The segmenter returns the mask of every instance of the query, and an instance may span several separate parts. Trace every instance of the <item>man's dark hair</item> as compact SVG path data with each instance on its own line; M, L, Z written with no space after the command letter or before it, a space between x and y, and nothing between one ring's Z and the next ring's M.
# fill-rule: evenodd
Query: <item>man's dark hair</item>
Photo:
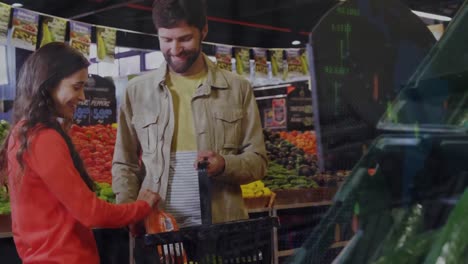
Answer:
M155 0L153 4L153 11L152 16L155 27L158 29L162 27L165 28L172 28L177 26L181 22L186 22L188 25L196 27L201 31L207 22L206 15L206 5L205 0Z

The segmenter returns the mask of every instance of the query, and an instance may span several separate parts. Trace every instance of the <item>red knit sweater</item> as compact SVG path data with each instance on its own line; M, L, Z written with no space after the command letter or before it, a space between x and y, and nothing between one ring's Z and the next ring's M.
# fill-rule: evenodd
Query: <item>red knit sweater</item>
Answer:
M17 250L24 263L50 263L85 264L100 263L95 240L91 228L95 227L110 228L115 228L124 226L142 219L150 213L151 208L144 200L128 204L114 205L101 200L87 187L74 166L65 141L54 129L43 129L36 133L31 138L29 149L24 155L25 165L25 171L21 171L15 155L19 148L19 141L13 137L10 138L8 153L8 173L12 213L13 235Z

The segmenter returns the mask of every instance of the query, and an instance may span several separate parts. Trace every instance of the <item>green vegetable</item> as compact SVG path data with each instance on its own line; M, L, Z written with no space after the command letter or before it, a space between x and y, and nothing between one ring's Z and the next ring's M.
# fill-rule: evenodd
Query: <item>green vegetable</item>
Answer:
M11 213L11 209L10 204L9 202L0 202L0 215L4 215L9 214Z
M0 145L4 143L3 142L7 136L9 131L10 126L8 122L4 120L0 120Z
M96 184L101 188L111 188L111 185L108 183L103 182L100 182Z
M105 189L101 189L100 194L102 196L109 197L113 197L114 195L114 194L111 188L103 188Z
M376 261L372 264L391 264L395 263L402 264L414 264L421 263L421 260L425 257L428 252L430 248L432 243L439 233L438 231L429 231L412 237L411 239L407 240L403 246L395 249L387 254L381 257Z
M0 120L0 128L2 129L6 129L7 131L10 127L9 123L8 122L4 120Z
M11 209L9 199L9 197L6 186L1 186L0 189L0 215L10 214L11 213Z
M440 235L433 243L429 254L423 264L440 264L438 263L452 264L467 263L465 261L468 250L468 240L466 237L468 233L468 222L466 218L468 210L468 189L465 189L465 191L455 207L450 214L446 224L442 229Z
M115 194L113 193L111 185L107 183L100 182L96 182L95 184L96 188L95 192L98 197L99 198L108 202L115 203Z
M422 231L423 225L423 209L420 203L412 206L409 210L404 208L399 208L394 210L392 214L393 215L394 223L391 229L386 237L383 242L380 248L377 252L376 256L386 256L392 254L394 251L406 246L409 239L411 239Z

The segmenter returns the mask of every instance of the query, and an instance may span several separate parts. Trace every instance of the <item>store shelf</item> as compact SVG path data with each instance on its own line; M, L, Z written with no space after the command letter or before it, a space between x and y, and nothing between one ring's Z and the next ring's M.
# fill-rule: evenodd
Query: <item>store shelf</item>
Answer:
M284 257L293 255L296 249L290 249L288 250L284 250L278 251L278 257Z
M309 208L327 206L331 205L333 201L330 200L326 201L310 202L300 203L282 204L278 205L274 205L271 212L272 216L278 216L278 214L281 210L281 215L286 210L302 208ZM297 248L282 250L278 250L278 229L274 228L273 236L274 238L273 264L277 264L280 263L279 258L285 257L293 255ZM333 245L337 247L339 245Z
M334 242L336 243L332 244L330 248L342 248L346 246L349 241L341 241L337 242Z
M293 248L295 249L284 250L278 251L277 255L279 256L277 257L284 257L293 255L297 248ZM348 242L349 241L339 241L341 242L336 242L333 244L332 244L330 248L341 248L346 246Z
M298 208L312 207L327 206L332 204L332 201L322 201L318 202L300 203L285 205L275 205L274 208L276 210L295 209Z
M271 208L256 208L254 209L248 209L247 212L250 213L267 213L271 211Z
M290 81L289 83L285 83L276 85L271 85L257 86L253 87L253 90L256 91L268 90L282 88L286 88L291 85Z
M276 83L273 83L261 85L254 85L253 88L254 91L259 90L264 90L281 88L285 88L292 85L297 82L311 81L309 76L305 76L303 77L297 77L296 79L292 80L284 81L280 81Z

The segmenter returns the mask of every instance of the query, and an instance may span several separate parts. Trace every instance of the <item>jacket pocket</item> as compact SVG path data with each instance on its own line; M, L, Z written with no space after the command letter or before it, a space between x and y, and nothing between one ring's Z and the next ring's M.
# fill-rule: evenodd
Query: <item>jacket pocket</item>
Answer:
M214 112L214 116L216 120L216 129L219 129L219 131L215 131L216 135L219 137L219 141L224 149L238 149L240 144L241 136L242 132L241 129L242 123L242 119L244 115L242 109L238 109L226 107L227 109Z
M135 115L132 120L132 122L135 128L139 142L141 146L143 153L153 153L156 151L158 143L158 127L159 115Z

